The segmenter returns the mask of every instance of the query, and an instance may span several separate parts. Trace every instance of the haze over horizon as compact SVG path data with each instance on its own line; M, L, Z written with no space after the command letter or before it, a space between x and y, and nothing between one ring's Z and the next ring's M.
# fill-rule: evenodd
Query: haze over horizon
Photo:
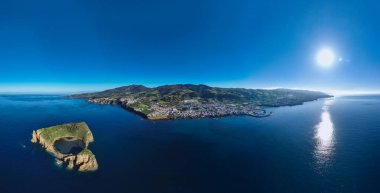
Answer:
M42 1L16 1L0 1L0 65L0 93L37 92L45 93L60 92L76 92L97 91L130 84L142 84L148 86L186 83L225 87L262 88L292 88L318 90L339 93L380 92L380 53L380 38L379 3L375 1L345 1L344 3L327 1L290 1L286 3L278 3L259 1L204 1L200 0L184 1L167 0L163 1ZM333 52L316 59L320 51L327 48Z

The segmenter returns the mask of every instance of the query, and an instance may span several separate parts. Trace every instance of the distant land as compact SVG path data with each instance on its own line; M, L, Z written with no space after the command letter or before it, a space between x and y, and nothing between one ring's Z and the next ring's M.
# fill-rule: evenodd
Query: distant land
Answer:
M142 85L133 85L125 86L100 92L79 94L68 96L70 98L86 98L90 103L105 104L113 104L118 105L143 117L150 120L189 119L207 118L240 115L248 115L256 117L265 117L270 115L271 113L266 112L265 107L274 107L300 105L306 102L316 100L322 98L327 98L332 96L321 92L304 90L276 89L269 90L263 89L225 88L212 87L205 85L181 84L165 85L152 88L146 87Z

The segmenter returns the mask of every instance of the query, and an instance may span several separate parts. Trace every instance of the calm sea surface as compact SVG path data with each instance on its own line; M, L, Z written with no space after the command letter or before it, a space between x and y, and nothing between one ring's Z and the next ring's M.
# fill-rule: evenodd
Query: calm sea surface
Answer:
M248 193L256 192L269 193L333 193L337 192L352 193L380 193L380 96L368 96L342 97L305 103L301 106L273 108L273 117L259 119L247 116L197 120L164 121L154 122L144 120L137 116L116 106L89 104L80 99L66 99L59 96L33 95L1 95L0 100L0 193L16 192L21 193L76 193L95 192L166 193ZM30 143L32 130L63 123L85 121L90 127L96 140L90 147L96 156L100 166L99 171L85 174L66 170L55 165L53 158L39 147Z

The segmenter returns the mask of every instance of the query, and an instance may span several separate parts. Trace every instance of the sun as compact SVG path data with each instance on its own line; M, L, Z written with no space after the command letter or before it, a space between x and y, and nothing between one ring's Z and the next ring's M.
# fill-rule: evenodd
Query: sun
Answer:
M317 63L320 66L324 68L328 68L332 66L335 63L336 59L335 53L330 49L326 48L324 48L319 51L316 57Z

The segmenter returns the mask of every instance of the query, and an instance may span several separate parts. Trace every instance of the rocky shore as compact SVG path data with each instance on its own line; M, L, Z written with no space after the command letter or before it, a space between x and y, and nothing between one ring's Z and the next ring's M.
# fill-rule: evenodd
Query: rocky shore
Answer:
M89 144L94 141L93 136L86 123L82 122L80 123L72 123L39 129L33 132L31 142L34 143L39 144L49 153L54 156L56 161L58 165L66 164L68 169L73 169L77 168L80 172L96 171L98 168L98 164L94 154L88 149ZM58 140L67 137L76 138L82 140L85 145L84 149L77 154L64 154L60 152L54 147L54 143Z

